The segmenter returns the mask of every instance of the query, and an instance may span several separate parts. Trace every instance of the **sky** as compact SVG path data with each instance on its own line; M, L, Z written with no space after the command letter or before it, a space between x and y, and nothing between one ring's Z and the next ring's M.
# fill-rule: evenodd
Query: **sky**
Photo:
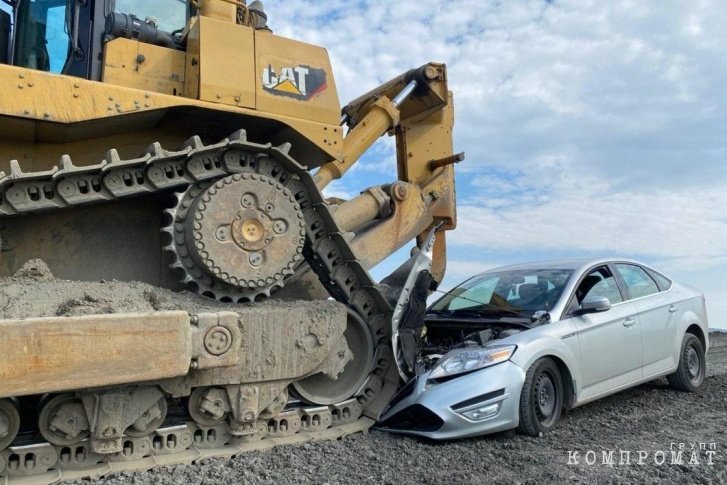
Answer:
M448 234L449 264L443 288L449 288L476 272L504 264L569 256L614 256L638 259L705 293L712 326L727 328L727 217L727 148L724 135L727 122L727 65L725 61L727 1L615 0L454 0L442 1L266 0L270 27L278 34L328 47L342 104L400 73L430 61L447 62L450 87L455 97L455 151L465 151L468 159L457 166L459 228ZM349 197L370 186L391 182L396 176L393 140L385 138L372 148L347 177L329 187L328 194ZM398 253L372 272L381 279L406 258L408 249Z
M446 62L455 99L455 151L465 151L468 159L457 167L459 227L448 235L449 265L443 288L449 288L476 272L504 264L570 256L614 256L638 259L705 293L712 326L727 328L727 225L727 147L724 137L727 119L727 65L725 61L727 2L543 0L502 1L466 0L391 1L266 1L269 23L276 33L328 47L342 104L408 69L433 61ZM364 157L352 174L334 185L329 192L350 197L369 186L384 183L396 177L393 140L385 138ZM374 271L375 276L384 276L407 256L403 250Z

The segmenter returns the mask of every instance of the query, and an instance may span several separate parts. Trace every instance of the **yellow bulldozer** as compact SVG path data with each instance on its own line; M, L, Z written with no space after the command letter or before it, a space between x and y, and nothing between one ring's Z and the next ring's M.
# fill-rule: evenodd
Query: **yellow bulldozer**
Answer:
M444 64L432 63L410 70L341 107L327 50L274 34L262 3L231 0L5 0L0 19L0 279L0 482L45 483L194 460L315 439L330 439L368 429L398 390L403 365L393 344L392 312L405 279L393 277L378 285L367 271L412 241L432 255L429 273L435 285L444 276L446 260L445 232L456 226L454 165L464 157L453 153L453 101ZM365 189L350 201L323 196L328 183L345 176L376 140L387 134L396 138L398 181Z

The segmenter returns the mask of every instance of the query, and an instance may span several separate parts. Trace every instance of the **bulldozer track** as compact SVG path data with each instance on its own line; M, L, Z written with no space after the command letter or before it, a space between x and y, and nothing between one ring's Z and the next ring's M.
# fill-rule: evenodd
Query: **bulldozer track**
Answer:
M204 145L198 137L191 138L177 151L166 151L157 143L151 145L144 156L124 161L115 150L109 151L105 160L96 165L77 167L67 155L53 170L34 173L23 172L16 161L11 163L11 173L0 178L0 216L15 216L174 190L244 172L262 173L274 177L292 192L304 215L306 238L303 255L331 296L352 308L364 319L374 339L374 358L367 380L355 395L341 403L325 406L297 405L269 419L259 420L256 435L244 438L233 437L225 424L212 428L202 427L191 421L158 429L143 438L125 437L124 452L106 456L93 453L87 440L67 448L42 442L10 447L0 452L0 483L49 484L60 480L102 476L116 471L141 470L176 463L188 463L211 457L231 457L243 452L314 440L335 439L345 435L368 430L399 386L390 343L391 307L356 257L335 221L307 169L289 156L290 145L274 146L249 142L244 131L237 131L217 144Z
M87 442L82 442L72 447L61 447L45 443L15 447L11 450L5 450L0 461L0 485L24 485L51 484L67 480L98 479L113 473L135 471L146 471L169 465L195 463L206 459L217 458L230 459L247 452L270 450L275 447L317 441L331 441L356 433L366 433L375 421L363 416L348 424L336 425L320 431L302 430L294 434L277 436L273 435L256 441L232 440L225 443L205 443L206 436L212 429L202 428L193 423L160 429L143 439L127 440L127 449L130 450L129 444L143 444L151 449L143 456L135 456L133 451L103 460L91 452ZM21 470L31 463L36 472ZM170 437L182 440L171 447ZM55 456L55 461L49 461Z

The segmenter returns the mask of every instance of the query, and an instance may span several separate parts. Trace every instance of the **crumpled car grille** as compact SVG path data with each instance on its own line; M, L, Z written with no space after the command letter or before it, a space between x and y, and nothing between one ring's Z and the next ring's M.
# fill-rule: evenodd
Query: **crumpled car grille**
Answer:
M395 430L399 429L413 431L434 432L441 428L444 422L440 417L425 407L419 404L415 404L406 408L387 419L380 425L384 428Z

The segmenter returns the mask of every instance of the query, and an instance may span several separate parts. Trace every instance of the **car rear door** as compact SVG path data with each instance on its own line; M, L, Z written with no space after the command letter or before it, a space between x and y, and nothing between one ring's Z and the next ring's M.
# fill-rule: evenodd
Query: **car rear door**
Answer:
M657 282L646 269L639 265L631 263L614 263L617 275L626 287L629 294L629 299L638 311L643 339L644 377L655 375L674 368L677 364L673 350L674 337L679 328L679 309L677 304L673 302L671 293L667 291L662 291Z
M581 382L578 401L589 399L627 385L642 378L642 340L638 312L635 306L627 300L607 264L588 271L574 293L569 307L572 320L577 329L581 353ZM581 302L590 296L605 296L611 301L612 307L608 311L583 315L576 314ZM600 280L597 284L584 288L589 276L592 281L596 276Z

